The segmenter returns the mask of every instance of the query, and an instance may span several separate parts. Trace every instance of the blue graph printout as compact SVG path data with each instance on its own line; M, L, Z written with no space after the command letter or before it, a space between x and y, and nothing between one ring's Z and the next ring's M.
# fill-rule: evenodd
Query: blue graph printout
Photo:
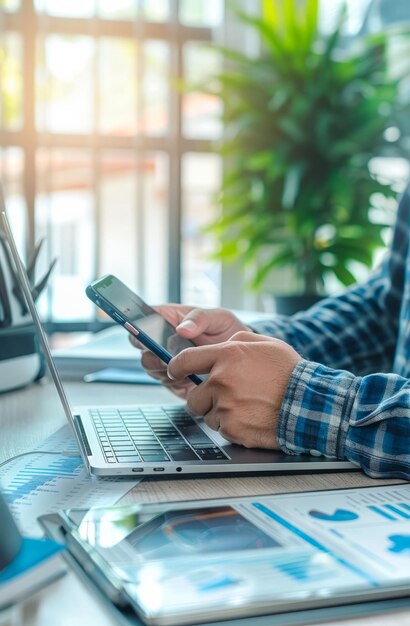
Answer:
M193 502L148 510L138 507L134 514L128 509L86 511L70 513L80 535L112 565L116 574L126 581L143 610L159 615L164 606L168 612L182 613L187 606L203 610L217 610L223 607L252 603L282 610L296 609L298 601L328 602L331 597L347 599L377 597L393 587L401 587L406 594L410 588L410 526L407 517L410 504L410 483L378 487L299 493L198 503Z
M31 495L35 491L39 493L43 489L48 492L55 490L58 481L65 478L72 479L79 476L83 468L82 460L77 457L71 458L60 457L62 459L45 461L45 455L38 455L21 468L14 476L8 485L3 487L3 491L10 505L16 502L23 501Z
M321 555L321 569L324 581L334 576L333 583L340 574L349 572L349 578L356 578L373 587L389 581L395 581L410 577L410 484L373 488L363 488L279 496L264 499L262 503L256 501L253 505L261 517L265 516L275 524L275 538L281 537L285 545L299 548L303 546ZM307 557L297 562L297 567L291 562L283 566L293 578L307 580L318 575L317 560L315 568L309 573L312 564Z
M58 511L65 508L76 507L107 506L116 502L140 481L136 480L114 479L97 480L90 477L84 467L75 441L68 424L50 437L41 445L37 447L39 453L16 459L0 468L0 482L2 490L22 533L28 536L37 537L43 534L37 520L40 515ZM47 450L58 452L68 452L76 456L65 456L42 454Z

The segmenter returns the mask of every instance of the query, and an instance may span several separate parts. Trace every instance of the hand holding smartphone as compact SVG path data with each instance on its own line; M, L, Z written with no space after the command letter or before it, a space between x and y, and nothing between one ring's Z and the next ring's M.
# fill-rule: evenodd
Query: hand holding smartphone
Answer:
M121 325L164 362L168 364L172 357L187 348L195 345L189 340L178 335L174 327L170 324L158 313L116 277L112 275L106 275L87 286L86 293L89 298L115 321ZM192 374L187 377L197 385L203 382L199 376Z

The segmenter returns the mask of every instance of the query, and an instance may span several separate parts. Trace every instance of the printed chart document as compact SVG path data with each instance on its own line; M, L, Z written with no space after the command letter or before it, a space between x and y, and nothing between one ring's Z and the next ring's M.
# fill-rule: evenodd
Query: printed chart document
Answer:
M110 571L139 616L149 624L184 624L251 615L292 611L410 595L410 484L388 486L206 501L87 510L69 510L61 514L62 525L87 550L80 550L93 565L96 572Z
M139 482L139 480L117 479L96 479L89 476L83 465L80 455L76 456L78 448L68 425L66 425L36 448L40 453L26 456L11 461L0 469L0 482L2 490L22 534L32 537L42 537L43 532L36 519L41 515L69 507L107 506L116 502ZM42 454L42 451L69 452L75 456L65 456Z

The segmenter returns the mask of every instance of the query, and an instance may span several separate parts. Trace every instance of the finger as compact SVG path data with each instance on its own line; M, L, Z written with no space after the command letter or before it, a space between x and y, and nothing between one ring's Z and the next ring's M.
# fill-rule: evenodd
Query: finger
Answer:
M166 365L155 355L147 349L142 353L141 362L144 368L151 377L161 382L165 386L169 388L176 395L185 399L188 392L191 388L196 388L195 384L185 379L183 381L175 382L168 377Z
M214 324L215 326L215 319L212 323L212 317L208 311L196 308L190 310L176 328L178 333L189 338L194 338L206 332L210 332L210 327Z
M146 350L146 347L133 335L129 334L128 338L129 338L130 343L135 347L141 350Z
M177 332L183 336L192 339L205 335L210 336L218 336L232 324L232 319L236 319L231 314L223 309L202 309L196 308L189 311L182 322L177 327Z
M193 388L189 395L187 399L187 406L190 412L194 415L199 416L203 416L209 412L212 409L213 403L212 395L208 387L206 381L200 385Z
M149 372L157 372L155 373L161 372L167 379L167 368L166 364L161 361L157 356L150 351L145 349L142 353L141 358L141 363L144 368Z
M183 381L183 382L176 383L167 378L164 381L161 377L162 384L175 394L186 399L188 392L194 387L193 383Z
M154 370L146 370L148 375L152 378L161 382L163 385L168 386L172 386L174 385L173 381L170 380L166 373L166 372Z
M220 352L221 343L208 346L200 346L193 348L188 348L182 351L169 362L168 367L168 376L173 380L180 380L193 373L198 374L204 374L209 373L216 361Z
M221 432L220 423L220 421L216 407L212 407L204 416L204 420L207 425L213 430L217 432Z
M175 327L179 325L192 308L191 306L182 305L176 304L168 304L151 307L157 312L167 321L173 326Z

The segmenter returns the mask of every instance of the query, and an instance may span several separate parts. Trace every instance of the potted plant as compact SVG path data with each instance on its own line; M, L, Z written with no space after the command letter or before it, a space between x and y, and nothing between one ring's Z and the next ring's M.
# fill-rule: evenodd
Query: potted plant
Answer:
M369 170L369 161L374 156L397 151L399 131L389 132L402 106L398 96L399 79L390 77L386 63L387 36L381 34L368 39L348 52L341 50L342 17L330 37L321 37L318 27L318 0L271 0L262 3L262 18L238 14L241 20L258 34L262 45L260 54L253 58L235 50L221 49L229 68L215 77L212 89L222 100L226 139L221 150L226 162L220 197L223 209L220 218L209 227L219 241L216 257L224 261L239 260L247 266L253 289L263 290L272 271L292 267L299 290L296 295L303 296L306 305L324 295L326 279L332 276L347 287L356 281L352 261L367 267L372 265L374 252L384 245L382 235L388 221L380 220L376 223L369 218L376 195L394 196L395 192L386 184L372 176Z

